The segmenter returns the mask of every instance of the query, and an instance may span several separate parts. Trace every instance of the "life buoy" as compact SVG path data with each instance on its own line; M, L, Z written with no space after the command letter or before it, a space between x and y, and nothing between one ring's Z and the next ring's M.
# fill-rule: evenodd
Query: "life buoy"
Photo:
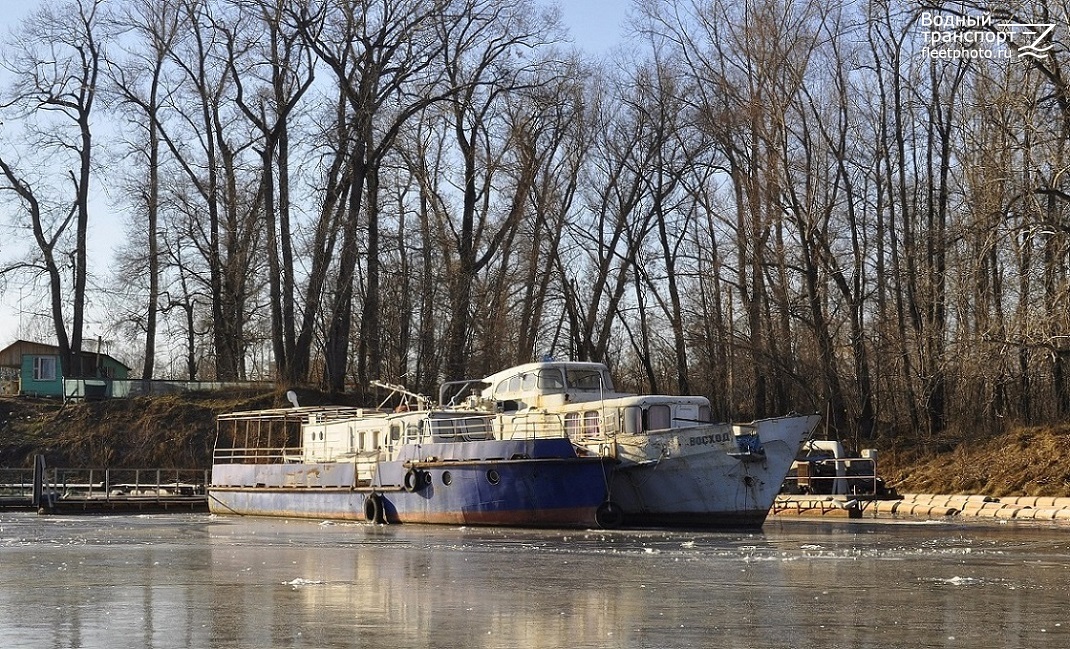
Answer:
M426 483L424 472L416 469L409 469L404 476L403 485L406 492L414 492L420 490Z
M366 521L373 523L383 523L383 510L381 498L378 494L372 493L365 498L364 505L364 513Z
M598 507L596 511L596 522L598 526L604 529L613 529L619 527L623 522L623 510L616 503L607 500Z

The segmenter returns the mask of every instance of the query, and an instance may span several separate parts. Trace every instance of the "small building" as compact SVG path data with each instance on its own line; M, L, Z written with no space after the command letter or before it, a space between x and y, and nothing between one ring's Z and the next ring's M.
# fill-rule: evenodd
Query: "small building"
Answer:
M65 380L78 379L84 397L101 397L110 396L109 386L113 380L127 380L131 369L106 353L82 351L73 368L68 372L72 376L62 376L59 346L18 340L0 351L0 366L4 371L3 392L7 394L66 397L65 385Z

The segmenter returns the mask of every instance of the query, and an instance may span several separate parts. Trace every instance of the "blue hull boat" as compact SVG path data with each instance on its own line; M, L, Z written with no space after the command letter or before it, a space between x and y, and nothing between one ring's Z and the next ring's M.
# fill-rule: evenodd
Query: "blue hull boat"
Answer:
M499 439L495 433L496 418L485 413L423 409L394 412L345 408L295 408L222 415L208 493L210 510L216 514L271 516L394 523L585 528L616 525L619 521L614 506L606 501L611 461L576 446L567 437ZM272 446L282 440L293 440L294 427L302 443L297 446Z

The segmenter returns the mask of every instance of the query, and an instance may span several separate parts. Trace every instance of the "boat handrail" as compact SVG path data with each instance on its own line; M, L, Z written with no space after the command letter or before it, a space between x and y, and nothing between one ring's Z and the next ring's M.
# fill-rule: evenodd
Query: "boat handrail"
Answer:
M422 432L415 436L406 434L402 443L420 443L428 440L439 441L454 441L458 440L467 441L490 439L493 435L493 415L486 413L459 412L452 416L442 416L443 411L436 411L425 417Z
M539 410L507 415L503 415L497 419L497 436L502 439L530 439L554 437L566 437L567 433L562 414Z
M217 422L292 421L302 423L311 423L343 420L359 417L384 417L394 413L394 410L351 406L302 406L299 407L280 408L223 413L217 416Z
M280 463L290 461L300 461L303 457L303 449L299 447L233 447L229 448L216 448L213 453L213 464L269 463Z

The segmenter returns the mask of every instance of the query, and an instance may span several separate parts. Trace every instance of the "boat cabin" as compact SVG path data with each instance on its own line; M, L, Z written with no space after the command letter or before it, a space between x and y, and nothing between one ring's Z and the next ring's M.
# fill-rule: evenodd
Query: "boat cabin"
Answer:
M486 440L493 438L492 414L460 413L449 411L416 411L396 413L363 410L349 418L322 420L313 415L302 428L302 462L337 462L390 461L396 459L399 447L408 444L427 444L441 442Z
M568 402L601 400L615 395L612 381L608 369L604 364L584 362L544 362L521 365L489 376L482 381L489 385L481 394L483 400L495 402L500 410L507 412L531 408L556 407Z
M494 407L507 420L503 428L530 431L530 419L538 419L549 437L563 425L571 439L598 437L617 434L640 434L644 432L709 424L713 420L708 398L698 396L640 395L615 392L607 366L600 363L568 361L552 361L521 365L487 377L483 382L489 386L481 392L481 403Z

